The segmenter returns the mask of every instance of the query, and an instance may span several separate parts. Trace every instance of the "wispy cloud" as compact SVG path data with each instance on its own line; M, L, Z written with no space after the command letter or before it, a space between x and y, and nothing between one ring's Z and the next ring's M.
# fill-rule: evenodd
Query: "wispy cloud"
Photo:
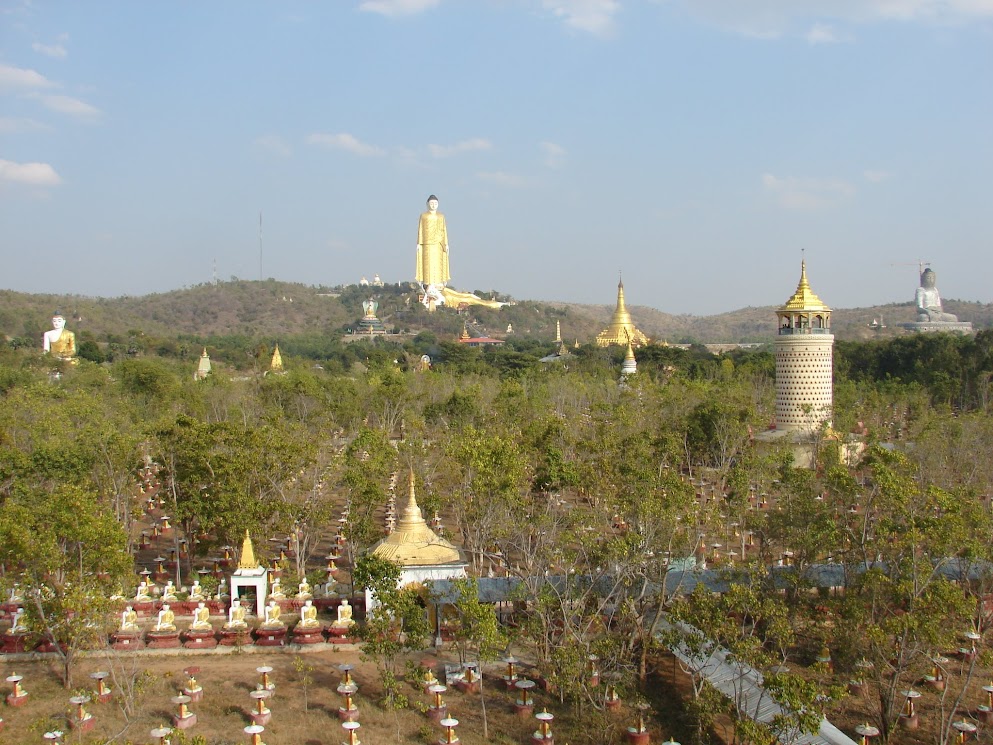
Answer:
M797 35L802 36L812 43L828 43L851 40L850 35L839 31L834 24L862 24L892 21L930 23L958 23L985 18L993 18L993 0L802 0L747 0L675 0L700 18L732 31L753 38L770 39Z
M310 144L343 150L362 157L376 157L385 155L386 151L382 148L362 142L354 136L348 133L315 133L308 136L306 142Z
M39 89L55 87L57 85L44 76L32 69L15 67L10 65L0 64L0 88L13 89Z
M870 169L864 171L863 174L865 180L871 183L879 183L887 180L892 176L888 171Z
M0 181L36 186L53 186L61 184L62 180L52 166L46 163L35 162L19 163L0 159Z
M565 148L555 143L548 141L543 141L538 144L544 155L543 161L546 166L550 168L560 168L565 164L567 153Z
M476 178L485 182L506 187L519 188L526 186L525 179L515 174L502 171L494 171L492 172L480 172L476 173Z
M101 116L102 112L97 108L79 99L67 95L31 93L30 97L38 100L47 108L55 112L81 119L92 120Z
M289 157L292 153L292 149L283 138L277 135L264 135L255 139L253 143L256 149L262 150L284 157Z
M543 6L565 22L568 27L585 32L600 36L607 36L613 33L615 27L614 18L621 6L619 0L543 0Z
M472 138L455 143L452 145L445 145L429 144L427 147L430 154L436 158L444 158L468 152L483 150L488 150L492 148L492 144L489 140L482 138Z
M818 209L831 206L852 197L856 191L853 185L842 180L829 180L791 177L781 178L766 172L761 178L764 188L775 196L780 206L787 209L804 210Z
M397 17L414 15L434 8L440 5L441 0L362 0L359 5L359 10L376 13L388 17Z
M16 134L29 132L46 131L51 131L52 127L48 125L29 118L0 117L0 134Z
M68 35L63 33L55 44L49 45L43 44L35 41L32 45L32 49L39 54L58 59L65 59L68 55L67 50L63 43L68 39Z
M820 23L816 23L809 29L805 35L807 42L812 45L831 44L841 43L851 41L851 37L846 34L840 34L835 28L828 24Z

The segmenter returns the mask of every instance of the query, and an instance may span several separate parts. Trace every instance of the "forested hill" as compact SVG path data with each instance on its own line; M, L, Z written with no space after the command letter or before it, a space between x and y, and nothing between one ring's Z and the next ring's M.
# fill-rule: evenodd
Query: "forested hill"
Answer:
M561 323L563 339L587 342L608 323L614 306L524 300L498 311L473 307L467 317L445 312L428 315L417 303L413 291L406 285L325 288L273 280L249 281L237 280L136 297L96 298L77 296L30 294L0 289L0 336L7 338L40 339L56 309L64 313L72 330L87 332L97 339L140 333L161 337L190 336L240 336L275 339L296 334L339 334L354 326L362 315L361 302L372 295L380 304L378 315L389 328L414 332L426 330L441 334L457 333L468 319L474 332L503 336L511 324L516 335L527 335L546 341L555 337L556 321ZM758 342L770 340L775 328L774 307L751 307L712 316L674 315L644 306L629 307L637 325L654 338L671 342ZM914 320L912 303L864 308L834 310L833 323L836 335L844 340L901 334L898 323ZM981 328L993 327L993 305L947 300L945 309ZM873 333L867 324L880 317L888 328Z

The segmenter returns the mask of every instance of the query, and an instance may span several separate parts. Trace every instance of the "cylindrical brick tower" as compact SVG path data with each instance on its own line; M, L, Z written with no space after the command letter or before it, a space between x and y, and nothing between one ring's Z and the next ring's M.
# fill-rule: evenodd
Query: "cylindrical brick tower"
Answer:
M817 431L825 424L830 425L833 396L833 336L830 325L831 311L811 289L807 279L804 260L801 267L801 276L796 292L777 312L779 327L775 346L775 422L777 431Z

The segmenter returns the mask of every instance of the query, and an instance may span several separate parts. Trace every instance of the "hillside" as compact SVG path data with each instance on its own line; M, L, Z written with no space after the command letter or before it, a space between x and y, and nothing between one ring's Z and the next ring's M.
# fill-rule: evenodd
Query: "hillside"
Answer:
M446 311L428 315L407 285L390 285L380 288L350 286L331 289L271 280L258 282L238 280L137 297L97 298L78 296L30 294L0 289L0 334L7 338L39 339L50 326L50 315L58 309L67 317L69 329L101 341L116 337L143 335L168 338L178 337L241 336L257 339L272 339L299 334L338 335L355 324L362 314L361 301L371 295L380 303L379 316L389 328L413 332L430 331L439 335L457 334L468 320L473 332L503 336L511 323L515 334L551 340L560 321L564 340L587 342L609 322L614 306L524 300L500 310L473 307L465 316ZM672 315L646 306L631 306L632 315L640 328L652 337L671 342L758 342L770 340L775 328L774 307L751 307L712 316ZM850 309L835 309L832 325L838 338L859 339L900 334L899 323L913 320L914 310L910 303ZM980 328L993 327L993 305L947 300L946 309ZM874 333L867 324L882 316L888 328Z

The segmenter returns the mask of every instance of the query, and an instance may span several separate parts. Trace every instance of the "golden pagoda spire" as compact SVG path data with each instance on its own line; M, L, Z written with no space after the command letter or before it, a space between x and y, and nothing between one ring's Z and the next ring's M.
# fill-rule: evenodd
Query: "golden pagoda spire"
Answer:
M270 370L274 372L278 372L283 371L283 363L280 351L277 343L275 346L271 361Z
M257 569L259 565L255 557L253 546L248 529L246 529L239 562L238 569Z
M467 323L464 323L462 331L459 338L463 340L469 339L470 337L467 327Z
M830 311L830 309L812 290L809 283L806 272L805 259L801 261L801 276L795 293L791 296L780 310L784 311L799 310L811 310Z
M415 493L415 478L412 468L409 475L409 496L396 527L393 532L374 547L373 553L406 566L457 563L461 561L460 553L457 547L433 531L426 522L417 503Z
M401 530L407 529L408 530L415 529L421 525L427 526L416 500L415 491L415 476L412 468L409 473L409 491L407 503L400 517L398 528Z
M561 329L560 324L560 320L556 320L556 337L554 343L558 345L562 345Z
M647 336L635 327L630 313L626 308L623 282L621 277L618 284L617 303L610 325L595 338L598 346L622 345L630 340L634 345L639 346L647 344L648 340Z

